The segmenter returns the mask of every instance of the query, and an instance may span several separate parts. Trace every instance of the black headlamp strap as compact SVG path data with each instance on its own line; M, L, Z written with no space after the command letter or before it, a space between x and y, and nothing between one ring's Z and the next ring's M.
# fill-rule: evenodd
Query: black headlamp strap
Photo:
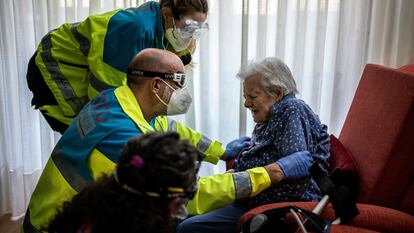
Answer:
M136 69L129 68L127 71L128 76L132 76L151 77L158 77L164 79L168 79L172 80L177 83L178 86L181 87L185 87L186 75L184 72L170 73L155 72L151 71L147 71Z
M159 72L147 71L135 69L128 69L127 74L130 75L146 77L158 77L168 79L173 79L175 75L174 73L163 73ZM179 74L185 74L182 72L176 72Z

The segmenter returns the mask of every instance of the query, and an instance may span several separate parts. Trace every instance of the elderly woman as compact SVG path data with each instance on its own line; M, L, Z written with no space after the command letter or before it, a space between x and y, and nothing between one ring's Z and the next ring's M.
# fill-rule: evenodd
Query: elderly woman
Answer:
M237 219L244 213L251 208L264 204L273 202L316 201L320 200L321 193L315 182L308 174L308 170L313 162L317 162L321 168L327 171L330 147L327 127L321 123L318 117L305 102L295 97L297 90L295 82L289 68L280 59L270 57L258 62L253 62L240 69L238 75L243 81L243 89L245 100L245 107L251 110L253 119L256 124L252 136L252 145L239 155L235 168L236 171L243 171L250 168L270 164L275 162L279 165L282 176L281 181L273 185L268 189L259 194L244 201L239 201L229 206L201 215L190 218L179 225L178 232L235 232ZM311 155L307 153L293 153L302 151L309 151ZM240 143L241 139L235 140Z

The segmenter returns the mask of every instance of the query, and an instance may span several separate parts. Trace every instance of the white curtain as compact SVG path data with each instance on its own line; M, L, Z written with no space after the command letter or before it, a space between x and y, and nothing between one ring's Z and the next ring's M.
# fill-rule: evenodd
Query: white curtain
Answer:
M375 63L395 67L414 62L414 1L405 0L214 0L209 0L210 9L209 16L210 31L200 40L194 60L193 81L190 85L193 91L194 103L188 114L176 118L212 138L225 143L241 135L250 135L254 125L250 114L242 107L241 82L234 77L242 62L252 59L259 59L269 56L276 56L284 60L292 70L300 91L299 97L305 100L328 126L330 132L338 135L351 102L362 71L366 63ZM0 5L0 208L0 214L11 213L16 219L24 214L32 191L59 135L53 133L39 113L32 108L30 102L32 96L27 87L25 76L28 61L43 35L65 22L81 21L89 15L114 9L139 5L145 1L115 0L1 0ZM204 164L201 176L223 171L223 164L215 167Z
M365 64L370 63L381 64L396 68L409 63L414 63L414 1L405 0L251 0L210 0L210 10L208 20L211 27L209 33L200 40L194 79L195 100L194 105L195 128L214 138L227 142L241 135L250 135L254 126L250 113L243 108L243 100L240 95L241 87L240 81L235 76L242 62L254 59L261 59L268 56L280 57L291 69L298 86L299 95L320 117L322 122L328 125L329 132L338 136L341 129ZM224 171L210 165L205 165L201 175L207 175L214 171Z

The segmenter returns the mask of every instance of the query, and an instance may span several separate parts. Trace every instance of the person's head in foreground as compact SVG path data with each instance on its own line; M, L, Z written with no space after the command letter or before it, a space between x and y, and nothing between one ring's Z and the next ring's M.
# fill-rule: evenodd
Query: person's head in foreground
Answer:
M195 45L194 40L198 39L203 34L210 28L206 22L208 10L208 4L207 0L160 0L161 12L163 19L165 31L165 37L175 52L180 52L188 48L193 49Z
M172 223L173 219L184 214L186 200L192 198L196 190L196 175L198 168L195 163L199 161L200 155L196 148L185 141L180 140L177 133L148 133L130 140L124 148L118 165L112 175L104 177L88 186L79 193L69 202L65 202L46 230L50 232L97 232L101 233L120 232L174 232L174 227Z
M277 58L273 57L269 57L259 61L250 63L240 69L238 75L243 81L243 89L245 100L244 106L251 110L254 122L259 123L263 123L267 121L270 115L270 111L273 105L281 100L284 96L297 93L296 83L288 66L284 62Z

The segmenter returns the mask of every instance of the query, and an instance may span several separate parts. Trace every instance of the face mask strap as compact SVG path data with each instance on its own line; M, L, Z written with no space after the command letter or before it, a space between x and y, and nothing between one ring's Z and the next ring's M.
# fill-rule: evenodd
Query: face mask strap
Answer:
M172 17L173 25L173 30L176 31L177 29L175 22L174 16ZM178 39L175 34L176 33L171 34L176 38L174 39Z
M168 107L168 104L159 97L159 95L155 93L156 96L161 103ZM167 86L173 90L173 91L177 91L178 90L172 87L172 86L162 79L160 80L166 84L166 86ZM181 90L185 89L183 88L179 89Z
M163 82L174 91L178 90L172 87L172 86L162 79L160 80Z
M158 94L156 92L155 95L158 99L163 105L168 106L168 104L160 98Z

